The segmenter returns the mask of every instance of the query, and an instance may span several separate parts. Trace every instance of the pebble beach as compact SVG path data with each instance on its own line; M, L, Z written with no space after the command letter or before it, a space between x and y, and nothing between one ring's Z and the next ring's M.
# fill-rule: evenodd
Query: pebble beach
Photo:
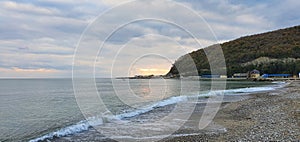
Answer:
M169 141L167 142L178 141L195 141L193 142L202 141L300 141L300 81L290 81L285 87L277 89L278 90L263 93L251 94L250 98L238 101L227 103L223 103L223 107L219 111L211 124L206 129L198 131L199 132L189 135L169 138L162 141ZM219 125L221 131L212 130L211 128L215 128ZM180 131L190 131L185 128Z

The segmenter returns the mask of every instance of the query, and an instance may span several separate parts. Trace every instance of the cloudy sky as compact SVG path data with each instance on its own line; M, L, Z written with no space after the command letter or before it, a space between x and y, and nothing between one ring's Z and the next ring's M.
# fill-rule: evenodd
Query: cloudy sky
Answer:
M167 72L173 62L179 57L184 54L215 43L220 43L243 36L258 33L294 26L300 24L300 2L296 0L267 0L263 1L257 0L248 1L230 0L207 1L197 0L175 1L153 0L146 0L130 2L126 1L122 2L115 0L83 0L79 1L65 0L16 0L12 1L2 0L0 4L0 78L21 77L29 78L34 77L71 77L73 64L77 76L89 76L94 73L98 77L124 76L140 74L162 74Z

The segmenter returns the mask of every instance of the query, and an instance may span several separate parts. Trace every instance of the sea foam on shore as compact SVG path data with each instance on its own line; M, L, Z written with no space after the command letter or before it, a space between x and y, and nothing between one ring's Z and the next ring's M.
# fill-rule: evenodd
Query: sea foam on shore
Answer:
M162 107L186 101L187 99L210 96L211 95L217 93L224 93L224 95L240 95L253 93L260 92L271 91L284 86L287 83L283 82L274 82L274 85L271 85L259 87L253 87L245 88L231 89L223 91L222 90L213 92L204 93L196 95L186 96L176 96L150 104L135 110L122 113L117 115L111 116L106 116L96 117L98 116L87 118L87 120L83 120L73 125L62 128L58 130L37 138L29 141L32 142L36 142L44 140L73 135L74 134L89 130L90 127L102 125L104 123L103 119L108 120L117 120L115 119L121 120L125 118L128 118L140 115L148 112L160 107Z

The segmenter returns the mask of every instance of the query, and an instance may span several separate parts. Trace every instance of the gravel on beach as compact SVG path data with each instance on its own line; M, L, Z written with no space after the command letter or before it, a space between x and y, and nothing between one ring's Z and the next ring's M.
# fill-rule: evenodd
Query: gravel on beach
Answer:
M192 135L169 138L163 141L235 141L300 141L300 81L293 81L284 87L273 91L262 93L252 94L252 98L240 101L224 104L224 106L217 114L213 121L213 123L223 126L227 130L219 133L214 133L203 131L196 135Z

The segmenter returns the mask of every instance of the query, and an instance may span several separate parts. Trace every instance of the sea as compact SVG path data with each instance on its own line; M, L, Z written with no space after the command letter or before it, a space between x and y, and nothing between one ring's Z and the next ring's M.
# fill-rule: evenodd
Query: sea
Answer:
M269 91L275 90L285 84L284 82L256 82L244 80L219 80L171 79L122 79L98 78L93 80L92 84L85 79L77 79L75 83L73 79L0 79L0 142L13 141L28 141L32 142L45 141L85 141L83 140L105 141L109 139L129 141L151 141L163 138L173 134L176 130L180 128L186 119L190 116L189 112L193 111L196 104L202 101L204 105L209 102L210 97L216 96L216 92L226 97L227 96L248 96L253 93ZM222 90L212 90L213 86L221 86L226 87Z

